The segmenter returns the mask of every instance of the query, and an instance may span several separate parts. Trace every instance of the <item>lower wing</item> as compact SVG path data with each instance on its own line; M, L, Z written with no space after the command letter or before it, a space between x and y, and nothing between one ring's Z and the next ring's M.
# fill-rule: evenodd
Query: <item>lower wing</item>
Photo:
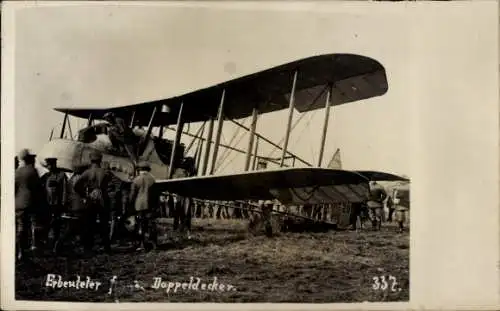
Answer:
M156 185L160 191L165 191L183 196L206 200L232 201L239 200L271 200L276 199L283 204L311 204L345 202L362 202L368 198L369 188L368 181L377 180L395 181L407 179L383 172L361 171L352 171L318 168L286 168L282 169L255 171L226 175L219 175L183 178L166 180L158 180Z

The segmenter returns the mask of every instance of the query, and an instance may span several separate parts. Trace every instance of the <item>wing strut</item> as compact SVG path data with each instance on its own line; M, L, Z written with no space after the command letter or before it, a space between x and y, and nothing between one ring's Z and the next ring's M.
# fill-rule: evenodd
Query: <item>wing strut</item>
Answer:
M259 140L259 136L256 137L254 152L254 156L252 166L252 170L254 170L256 169L256 165L258 157L258 150Z
M203 155L203 150L204 138L203 138L205 126L203 126L203 128L197 148L196 155L196 167L197 175L199 174L199 170L201 159Z
M146 148L148 141L149 143L150 138L153 128L153 123L156 116L157 110L157 109L156 105L153 109L153 111L148 125L147 132L145 136L143 141L139 143L139 147L137 151L136 152L135 157L136 157L144 152L145 147Z
M68 126L69 134L72 140L74 140L74 139L71 126L70 119L68 118L67 122Z
M92 117L92 113L90 113L87 121L87 127L90 127L92 123L92 119L93 121Z
M258 111L257 108L254 108L252 114L252 120L251 124L250 133L246 155L246 158L244 170L248 172L250 164L252 149L254 141L256 128L258 115Z
M218 114L218 119L216 136L215 140L214 149L210 171L210 176L214 173L217 157L223 125L224 117L223 113L224 109L225 89L224 89L221 97Z
M209 158L213 133L214 123L214 119L210 118L209 122L209 126L207 135L204 158L203 163L202 176L206 175L208 167Z
M287 126L285 139L280 163L280 167L283 167L285 158L287 151L290 133L291 123L293 118L294 102L295 91L298 72L299 71L295 70L293 78L293 82L289 101L289 112Z
M153 127L153 123L156 116L157 108L156 106L155 106L152 113L149 124L148 125L146 137L149 137L151 134Z
M160 139L163 138L164 132L164 127L162 124L159 128L159 132L158 136Z
M130 122L130 126L128 127L133 128L135 119L136 110L134 110L132 114Z
M321 141L319 156L318 163L318 167L321 167L322 163L323 156L326 138L328 127L329 117L331 104L332 86L333 85L330 85L327 92L326 96L325 105L325 116L322 134Z
M182 101L181 104L178 115L177 121L177 125L176 129L175 138L171 154L169 167L168 170L168 179L171 179L173 175L174 171L174 162L176 154L177 148L179 144L182 132L183 125L182 116L184 103Z
M64 134L67 121L68 117L68 113L66 112L64 117L62 126L60 136L61 140L62 139Z
M202 135L205 126L206 120L199 128L188 146L185 151L186 155L188 153L194 144L197 139L202 139L203 133Z

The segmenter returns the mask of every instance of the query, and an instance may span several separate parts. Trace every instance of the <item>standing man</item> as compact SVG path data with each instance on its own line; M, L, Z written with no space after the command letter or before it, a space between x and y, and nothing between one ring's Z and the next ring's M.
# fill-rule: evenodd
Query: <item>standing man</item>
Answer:
M75 191L75 185L78 180L86 169L85 166L78 166L74 168L74 172L68 180L67 194L68 200L68 206L66 210L69 216L68 225L56 242L53 251L57 254L70 239L73 243L78 236L82 242L84 233L87 229L84 220L84 213L86 206L84 197L83 197Z
M274 205L272 201L268 200L261 202L260 207L261 208L264 225L265 232L266 236L271 237L273 234L272 219L273 207Z
M393 216L395 209L395 205L392 196L389 195L387 198L386 205L388 209L388 215L387 222L392 222L393 218L392 216ZM394 192L393 193L394 195Z
M29 236L31 231L32 246L36 244L33 224L43 212L43 204L39 204L43 201L43 190L41 180L35 167L35 161L36 155L31 153L28 149L22 149L18 158L24 162L24 166L18 168L15 173L15 199L16 221L16 254L20 260L29 247Z
M55 252L57 243L60 237L62 222L62 215L68 202L68 180L64 172L57 167L57 158L46 158L45 161L48 172L42 176L42 184L44 188L46 201L48 205L48 217L47 222L44 227L44 238L48 241L49 232L52 228L53 234L53 249Z
M110 178L107 191L109 199L109 208L110 216L109 214L110 224L110 230L109 237L112 244L115 239L119 225L117 220L122 219L123 213L123 202L122 198L121 187L122 183L120 179L111 171ZM103 168L108 171L110 171L110 167L108 163L103 163Z
M134 206L137 219L137 233L138 241L137 250L145 249L148 237L153 231L153 237L149 236L155 245L156 243L156 239L154 219L154 213L153 208L157 206L159 199L154 188L155 183L155 179L151 173L149 165L145 162L140 162L137 167L139 174L134 179L131 185L130 196L129 200Z
M362 208L363 202L353 202L351 205L350 221L351 229L355 231L359 228L357 228L358 218L360 222L360 228L358 229L362 229L362 222L361 218Z
M394 189L393 191L395 210L395 219L398 224L398 232L402 233L404 230L404 223L406 222L407 214L409 210L410 201L409 194L409 189L402 188L400 189Z
M370 190L370 195L369 199L367 203L369 211L373 229L380 230L381 226L382 217L383 209L383 203L387 196L387 194L383 187L374 181L369 184L371 185Z
M84 247L86 251L91 251L93 247L96 223L96 218L99 217L100 224L99 227L102 241L105 251L109 253L111 251L109 235L109 218L110 214L108 189L111 178L111 172L101 167L102 159L102 154L99 152L93 152L90 156L91 165L80 177L75 184L75 191L80 195L86 199L86 208L84 213L84 217L87 229L84 235Z
M187 231L188 240L190 239L190 235L192 215L192 198L177 195L175 196L174 211L174 230L179 228L181 232ZM196 169L194 160L190 157L186 157L183 161L180 167L176 169L173 178L183 178L193 176L196 174Z

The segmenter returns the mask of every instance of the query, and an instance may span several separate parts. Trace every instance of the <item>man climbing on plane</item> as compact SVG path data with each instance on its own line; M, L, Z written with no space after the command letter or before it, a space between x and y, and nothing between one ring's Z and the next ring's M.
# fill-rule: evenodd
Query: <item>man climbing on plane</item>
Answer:
M112 112L107 112L102 118L109 123L108 130L108 135L110 140L113 145L121 150L123 148L134 162L137 163L137 150L135 147L137 143L136 138L131 128L127 126L122 118L118 117Z

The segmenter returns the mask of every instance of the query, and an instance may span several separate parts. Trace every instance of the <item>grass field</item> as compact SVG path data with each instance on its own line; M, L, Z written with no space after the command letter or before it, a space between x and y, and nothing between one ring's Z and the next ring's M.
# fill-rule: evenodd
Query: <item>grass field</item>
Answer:
M16 264L16 299L31 300L114 302L286 302L322 303L329 302L400 301L409 301L409 232L398 234L394 225L385 224L379 233L366 229L362 232L342 231L331 231L319 233L280 233L271 238L260 235L250 235L246 229L246 222L235 220L203 220L195 220L191 240L184 240L168 235L164 236L162 245L152 252L140 253L125 249L119 249L111 255L99 254L90 258L71 256L52 257L48 255L36 257L29 261ZM98 290L46 287L45 282L49 273L62 275L63 280L75 280L78 274L83 280L88 276L103 283ZM200 279L199 290L202 283L211 284L216 276L217 282L225 285L224 291L197 290L182 288L182 283L189 283L191 277ZM167 287L171 286L168 293L166 288L152 289L154 277L161 277ZM389 286L377 290L373 289L375 276L381 283L383 275ZM118 276L112 294L108 295L112 275ZM131 288L136 280L145 290ZM169 234L171 223L167 222L163 225ZM227 290L229 284L234 287ZM175 285L179 289L174 293Z

